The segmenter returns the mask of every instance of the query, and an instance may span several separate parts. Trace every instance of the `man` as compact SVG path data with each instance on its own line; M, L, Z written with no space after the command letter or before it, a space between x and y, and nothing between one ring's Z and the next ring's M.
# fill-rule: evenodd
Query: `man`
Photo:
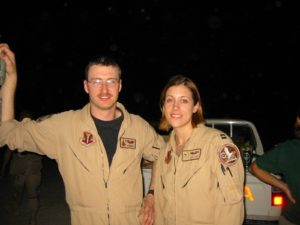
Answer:
M251 164L250 168L250 172L254 174L256 177L269 184L279 188L285 193L288 198L286 207L283 208L282 214L279 220L279 225L296 225L300 224L300 175L299 177L300 167L299 161L300 155L300 110L298 110L297 118L296 118L294 134L295 134L295 138L291 140L288 140L275 146L275 147L258 158ZM283 174L283 180L278 179L270 173L277 174Z
M128 113L124 106L118 102L118 95L122 88L121 71L119 66L114 60L107 57L99 57L90 61L86 68L85 79L83 83L84 89L89 96L89 103L79 110L72 110L56 114L38 121L29 120L20 122L13 121L14 109L13 105L17 79L17 73L14 53L9 49L8 44L0 44L0 56L6 63L6 79L1 89L2 99L2 123L0 129L0 146L6 144L12 149L30 149L34 152L47 155L48 157L57 161L59 170L63 178L66 191L66 200L70 208L72 225L137 225L141 222L148 225L153 223L153 194L146 195L143 208L141 208L143 201L141 167L142 157L153 162L157 159L162 140L151 126L139 116Z

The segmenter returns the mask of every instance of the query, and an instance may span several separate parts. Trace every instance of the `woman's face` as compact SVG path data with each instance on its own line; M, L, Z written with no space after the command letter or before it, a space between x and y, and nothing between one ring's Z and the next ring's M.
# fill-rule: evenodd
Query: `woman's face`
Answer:
M188 126L192 126L192 116L197 110L199 106L199 102L195 105L192 97L192 93L189 88L188 88L182 84L177 86L172 86L167 90L165 99L164 108L165 117L169 123L174 129Z

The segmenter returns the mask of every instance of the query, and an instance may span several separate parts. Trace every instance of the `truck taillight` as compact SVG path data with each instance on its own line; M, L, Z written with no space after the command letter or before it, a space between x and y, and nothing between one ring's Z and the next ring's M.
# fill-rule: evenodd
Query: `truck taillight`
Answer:
M284 203L284 197L285 199L284 193L285 192L283 192L279 189L275 187L272 186L272 206L280 206L282 207Z
M272 194L272 206L283 206L283 196L281 195L276 194Z

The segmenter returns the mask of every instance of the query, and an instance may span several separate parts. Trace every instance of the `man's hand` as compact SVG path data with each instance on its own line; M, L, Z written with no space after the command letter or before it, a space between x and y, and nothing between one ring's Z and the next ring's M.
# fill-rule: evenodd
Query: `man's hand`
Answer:
M144 197L144 201L143 206L140 211L139 215L140 223L142 225L152 225L154 222L154 195L152 194L148 194Z
M1 59L5 61L6 67L6 77L4 82L1 87L0 91L0 95L2 98L2 106L1 117L1 121L6 121L10 120L14 118L14 98L16 90L17 82L17 73L15 55L10 49L8 45L5 43L0 43L0 55Z
M9 44L4 43L0 43L0 57L5 61L6 67L6 75L10 77L15 76L17 72L16 69L16 64L15 55L10 49L8 45Z

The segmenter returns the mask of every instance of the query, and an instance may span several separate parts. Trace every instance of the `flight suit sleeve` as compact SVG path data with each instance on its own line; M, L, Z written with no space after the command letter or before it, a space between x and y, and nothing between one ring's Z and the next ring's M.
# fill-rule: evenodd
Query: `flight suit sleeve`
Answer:
M238 225L243 223L244 217L243 189L244 185L244 169L243 164L238 147L234 145L229 137L227 137L220 140L217 145L217 150L215 160L215 171L217 178L217 189L216 196L217 200L216 203L215 224L221 225L224 224Z
M29 119L20 122L14 121L3 122L0 129L1 138L0 141L1 144L7 144L9 148L13 150L18 148L18 151L29 151L44 155L46 155L51 158L56 158L56 154L55 149L59 149L55 146L58 142L57 137L62 129L60 129L61 125L53 119L46 118L45 120L37 122L37 121Z
M0 145L1 147L7 144L8 145L9 145L9 141L8 137L9 135L14 129L17 126L18 122L19 121L13 120L9 120L11 121L0 122ZM15 150L15 148L10 148L10 150Z
M158 135L154 128L149 125L146 128L145 143L143 151L143 158L149 161L153 161L152 162L157 160L160 153L160 149L165 145L165 142L162 136Z

